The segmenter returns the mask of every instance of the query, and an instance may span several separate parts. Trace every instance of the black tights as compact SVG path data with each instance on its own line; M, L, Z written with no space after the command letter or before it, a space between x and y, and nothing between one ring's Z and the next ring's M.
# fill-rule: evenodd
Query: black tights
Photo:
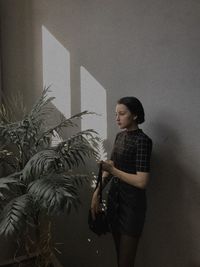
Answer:
M138 237L130 236L118 233L113 233L113 237L117 254L118 267L134 267L135 258L139 239Z

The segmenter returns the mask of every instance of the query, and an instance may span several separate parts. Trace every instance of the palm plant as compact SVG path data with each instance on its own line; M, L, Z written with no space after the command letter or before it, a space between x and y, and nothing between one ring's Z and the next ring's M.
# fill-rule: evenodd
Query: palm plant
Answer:
M26 114L22 105L21 108L24 114L22 120L13 122L11 119L11 112L5 105L1 105L0 112L0 163L8 171L7 175L0 178L0 234L5 236L14 235L17 240L23 240L23 244L25 249L28 254L34 249L38 255L38 259L37 266L48 266L53 252L51 232L51 217L65 211L69 213L72 206L77 207L80 201L79 196L79 188L82 183L83 179L88 177L88 174L78 174L76 169L80 164L84 163L87 157L98 157L97 149L99 140L94 130L90 129L78 132L65 140L62 140L59 144L52 146L51 138L55 133L60 133L63 128L76 126L74 120L90 113L85 111L75 115L68 119L62 117L59 123L52 127L47 128L46 121L46 117L51 111L49 105L53 98L48 96L48 88L43 90L43 93L30 112ZM45 222L45 231L40 229Z

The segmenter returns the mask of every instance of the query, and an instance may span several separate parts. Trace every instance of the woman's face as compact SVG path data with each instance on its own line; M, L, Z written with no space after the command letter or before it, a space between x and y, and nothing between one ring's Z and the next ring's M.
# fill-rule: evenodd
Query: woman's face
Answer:
M136 122L137 116L133 115L129 110L126 105L122 104L117 104L116 107L116 121L120 129L123 129L132 130L138 127Z

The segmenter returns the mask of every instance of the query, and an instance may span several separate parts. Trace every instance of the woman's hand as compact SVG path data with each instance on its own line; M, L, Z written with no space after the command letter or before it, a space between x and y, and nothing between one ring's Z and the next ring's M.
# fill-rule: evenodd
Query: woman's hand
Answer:
M107 171L108 173L112 174L112 173L114 166L114 162L111 160L107 160L105 161L101 161L103 171Z
M98 188L93 194L91 204L91 212L93 220L95 220L96 215L100 210L100 200L99 202L100 198L99 200Z

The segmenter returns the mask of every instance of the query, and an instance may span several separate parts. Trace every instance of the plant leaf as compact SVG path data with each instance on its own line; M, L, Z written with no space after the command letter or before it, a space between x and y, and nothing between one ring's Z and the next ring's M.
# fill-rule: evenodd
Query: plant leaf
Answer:
M80 202L78 194L79 185L81 184L80 180L86 177L82 175L64 175L53 173L51 175L42 179L35 180L31 183L28 188L28 192L34 197L34 201L38 201L45 211L47 209L47 213L52 215L57 214L65 210L69 211L72 205L76 206Z
M30 207L32 203L32 201L29 195L26 194L15 198L8 203L4 208L1 214L0 219L0 235L2 234L6 236L11 235L20 231L26 223L31 209Z

